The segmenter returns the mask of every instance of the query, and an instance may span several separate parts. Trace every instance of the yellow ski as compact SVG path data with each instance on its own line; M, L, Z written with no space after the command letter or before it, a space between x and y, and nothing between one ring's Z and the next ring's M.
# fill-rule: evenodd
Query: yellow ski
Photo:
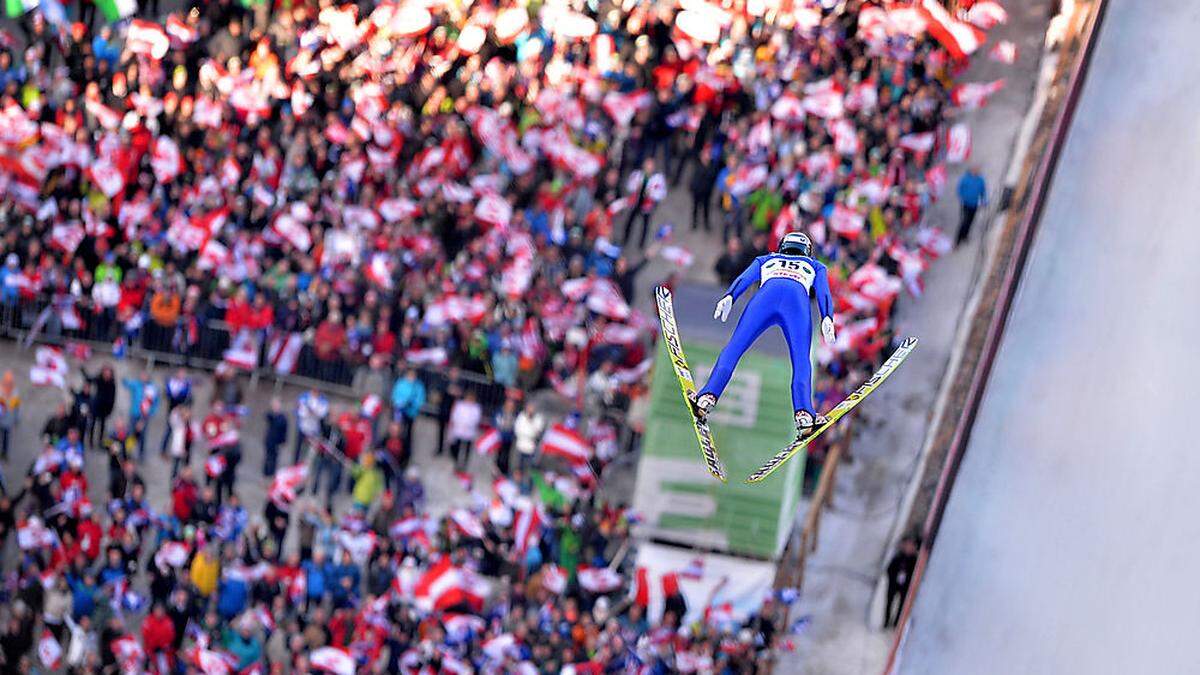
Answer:
M670 290L661 286L656 288L656 305L662 330L662 337L667 347L674 370L680 385L688 413L692 420L703 459L707 469L714 477L723 482L727 480L726 471L718 456L716 445L707 422L703 422L696 417L690 400L696 390L694 380L684 354L674 313L672 296Z
M756 483L765 479L792 457L804 449L813 441L829 429L841 418L850 412L870 394L899 367L916 346L918 339L914 337L904 339L897 349L869 379L827 413L827 421L812 434L801 440L795 441L774 456L747 477L746 483Z

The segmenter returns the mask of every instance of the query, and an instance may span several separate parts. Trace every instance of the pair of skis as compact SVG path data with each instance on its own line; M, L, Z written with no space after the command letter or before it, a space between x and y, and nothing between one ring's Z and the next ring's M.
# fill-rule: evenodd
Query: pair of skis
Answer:
M726 471L719 458L715 442L708 424L695 416L691 401L697 389L684 353L674 313L671 291L660 286L656 290L656 303L664 340L700 445L701 454L707 469L714 477L723 482L727 480ZM873 375L826 414L827 421L812 433L804 438L794 441L773 456L746 478L746 483L759 483L824 433L880 386L903 362L916 346L918 338L912 337L904 339L896 350Z

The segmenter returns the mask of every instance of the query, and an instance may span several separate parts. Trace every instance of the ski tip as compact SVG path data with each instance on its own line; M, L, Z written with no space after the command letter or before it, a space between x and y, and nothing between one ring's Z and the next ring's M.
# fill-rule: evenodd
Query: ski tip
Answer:
M655 292L657 296L668 299L671 298L671 290L664 285L659 285L655 287Z
M902 340L898 348L899 349L911 349L915 347L919 340L919 338L915 336L911 336Z

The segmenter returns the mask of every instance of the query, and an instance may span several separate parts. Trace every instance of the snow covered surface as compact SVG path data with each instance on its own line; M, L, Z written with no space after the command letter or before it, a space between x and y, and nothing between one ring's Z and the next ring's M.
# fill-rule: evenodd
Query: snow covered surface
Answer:
M1164 0L1151 11L1137 0L1110 0L1085 88L990 383L911 620L898 665L901 673L1069 673L1196 672L1195 636L1200 633L1200 602L1194 571L1200 552L1200 459L1194 427L1200 364L1195 358L1200 321L1192 299L1200 280L1199 192L1190 183L1200 176L1200 96L1191 77L1200 54L1193 27L1200 23L1200 3Z

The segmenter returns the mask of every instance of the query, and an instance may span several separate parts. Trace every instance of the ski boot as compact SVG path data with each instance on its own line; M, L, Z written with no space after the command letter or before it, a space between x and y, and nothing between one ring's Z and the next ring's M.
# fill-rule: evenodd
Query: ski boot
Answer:
M797 429L797 436L796 441L799 442L812 435L813 433L827 422L827 417L822 415L813 416L813 414L803 410L799 410L795 412L794 418Z
M701 423L705 423L709 414L715 406L717 401L716 396L711 393L696 393L691 396L690 400L692 411L696 418Z

